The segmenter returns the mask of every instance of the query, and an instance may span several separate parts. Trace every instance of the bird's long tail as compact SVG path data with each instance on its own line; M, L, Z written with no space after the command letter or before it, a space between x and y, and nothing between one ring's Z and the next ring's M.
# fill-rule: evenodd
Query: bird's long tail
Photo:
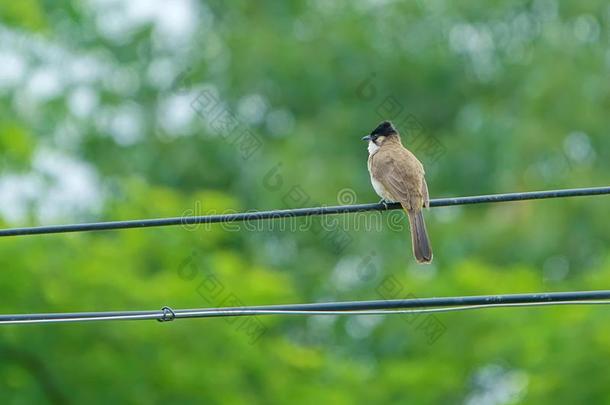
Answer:
M422 209L418 210L406 210L409 218L413 252L417 262L427 264L432 262L433 255L426 229Z

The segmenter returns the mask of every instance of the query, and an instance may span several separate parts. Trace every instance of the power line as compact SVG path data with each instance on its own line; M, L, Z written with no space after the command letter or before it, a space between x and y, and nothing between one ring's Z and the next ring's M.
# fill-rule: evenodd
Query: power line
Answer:
M340 214L374 211L380 211L400 209L400 204L394 203L385 205L381 203L304 208L214 215L198 216L189 216L166 218L134 220L58 225L4 229L0 230L0 237L77 232L141 228L168 226L204 224L266 220L282 218ZM430 207L437 207L486 203L492 203L542 199L587 196L610 194L610 187L567 189L530 192L447 198L434 199L430 201Z
M32 314L0 315L0 324L54 323L123 320L148 320L171 321L176 319L245 316L270 315L374 315L411 314L435 312L447 312L505 307L568 305L610 305L610 290L590 291L517 294L405 299L316 303L215 308L188 309L176 310L166 307L160 310L135 311L95 312Z

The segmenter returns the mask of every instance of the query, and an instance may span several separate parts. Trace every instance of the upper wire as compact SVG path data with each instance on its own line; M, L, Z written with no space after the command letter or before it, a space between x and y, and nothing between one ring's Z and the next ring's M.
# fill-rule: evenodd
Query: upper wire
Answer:
M401 205L397 203L384 204L380 203L332 206L277 210L226 214L198 216L187 215L180 217L101 222L16 228L0 229L0 237L94 231L185 225L206 224L228 222L236 222L266 220L291 217L341 214L374 211L380 211L400 209ZM516 201L598 195L610 194L610 186L600 187L553 190L461 197L432 199L429 207L437 207L484 203L492 203Z

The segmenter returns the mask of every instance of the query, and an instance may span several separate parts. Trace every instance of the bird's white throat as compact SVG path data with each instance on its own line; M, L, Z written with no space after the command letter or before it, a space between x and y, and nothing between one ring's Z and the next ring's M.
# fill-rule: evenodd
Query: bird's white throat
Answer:
M368 145L368 149L369 155L371 155L375 153L380 147L372 141L369 141Z

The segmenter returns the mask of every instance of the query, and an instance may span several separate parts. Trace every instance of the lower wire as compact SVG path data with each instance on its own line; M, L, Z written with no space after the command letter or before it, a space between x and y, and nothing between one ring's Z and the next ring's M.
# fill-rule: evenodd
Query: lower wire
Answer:
M493 308L551 306L580 305L610 305L610 300L579 300L568 301L537 302L529 303L501 303L477 305L457 306L430 308L408 309L366 310L302 310L278 309L274 310L256 309L217 309L185 310L175 312L171 320L182 318L197 318L243 316L272 315L298 315L302 316L325 315L385 315L435 313L453 312ZM50 323L82 322L120 320L165 320L165 311L146 311L148 312L124 315L114 315L84 316L80 317L74 316L63 318L59 317L49 318L13 319L1 318L0 324L27 324Z
M244 316L267 315L382 315L405 314L438 313L492 308L513 307L547 306L572 305L606 305L610 304L610 300L591 300L589 301L562 301L550 302L528 303L510 303L460 306L437 308L407 309L373 310L339 310L335 311L331 310L326 311L320 310L250 310L246 309L242 310L212 310L185 312L181 313L187 317L191 315L200 315L201 317L222 316Z

